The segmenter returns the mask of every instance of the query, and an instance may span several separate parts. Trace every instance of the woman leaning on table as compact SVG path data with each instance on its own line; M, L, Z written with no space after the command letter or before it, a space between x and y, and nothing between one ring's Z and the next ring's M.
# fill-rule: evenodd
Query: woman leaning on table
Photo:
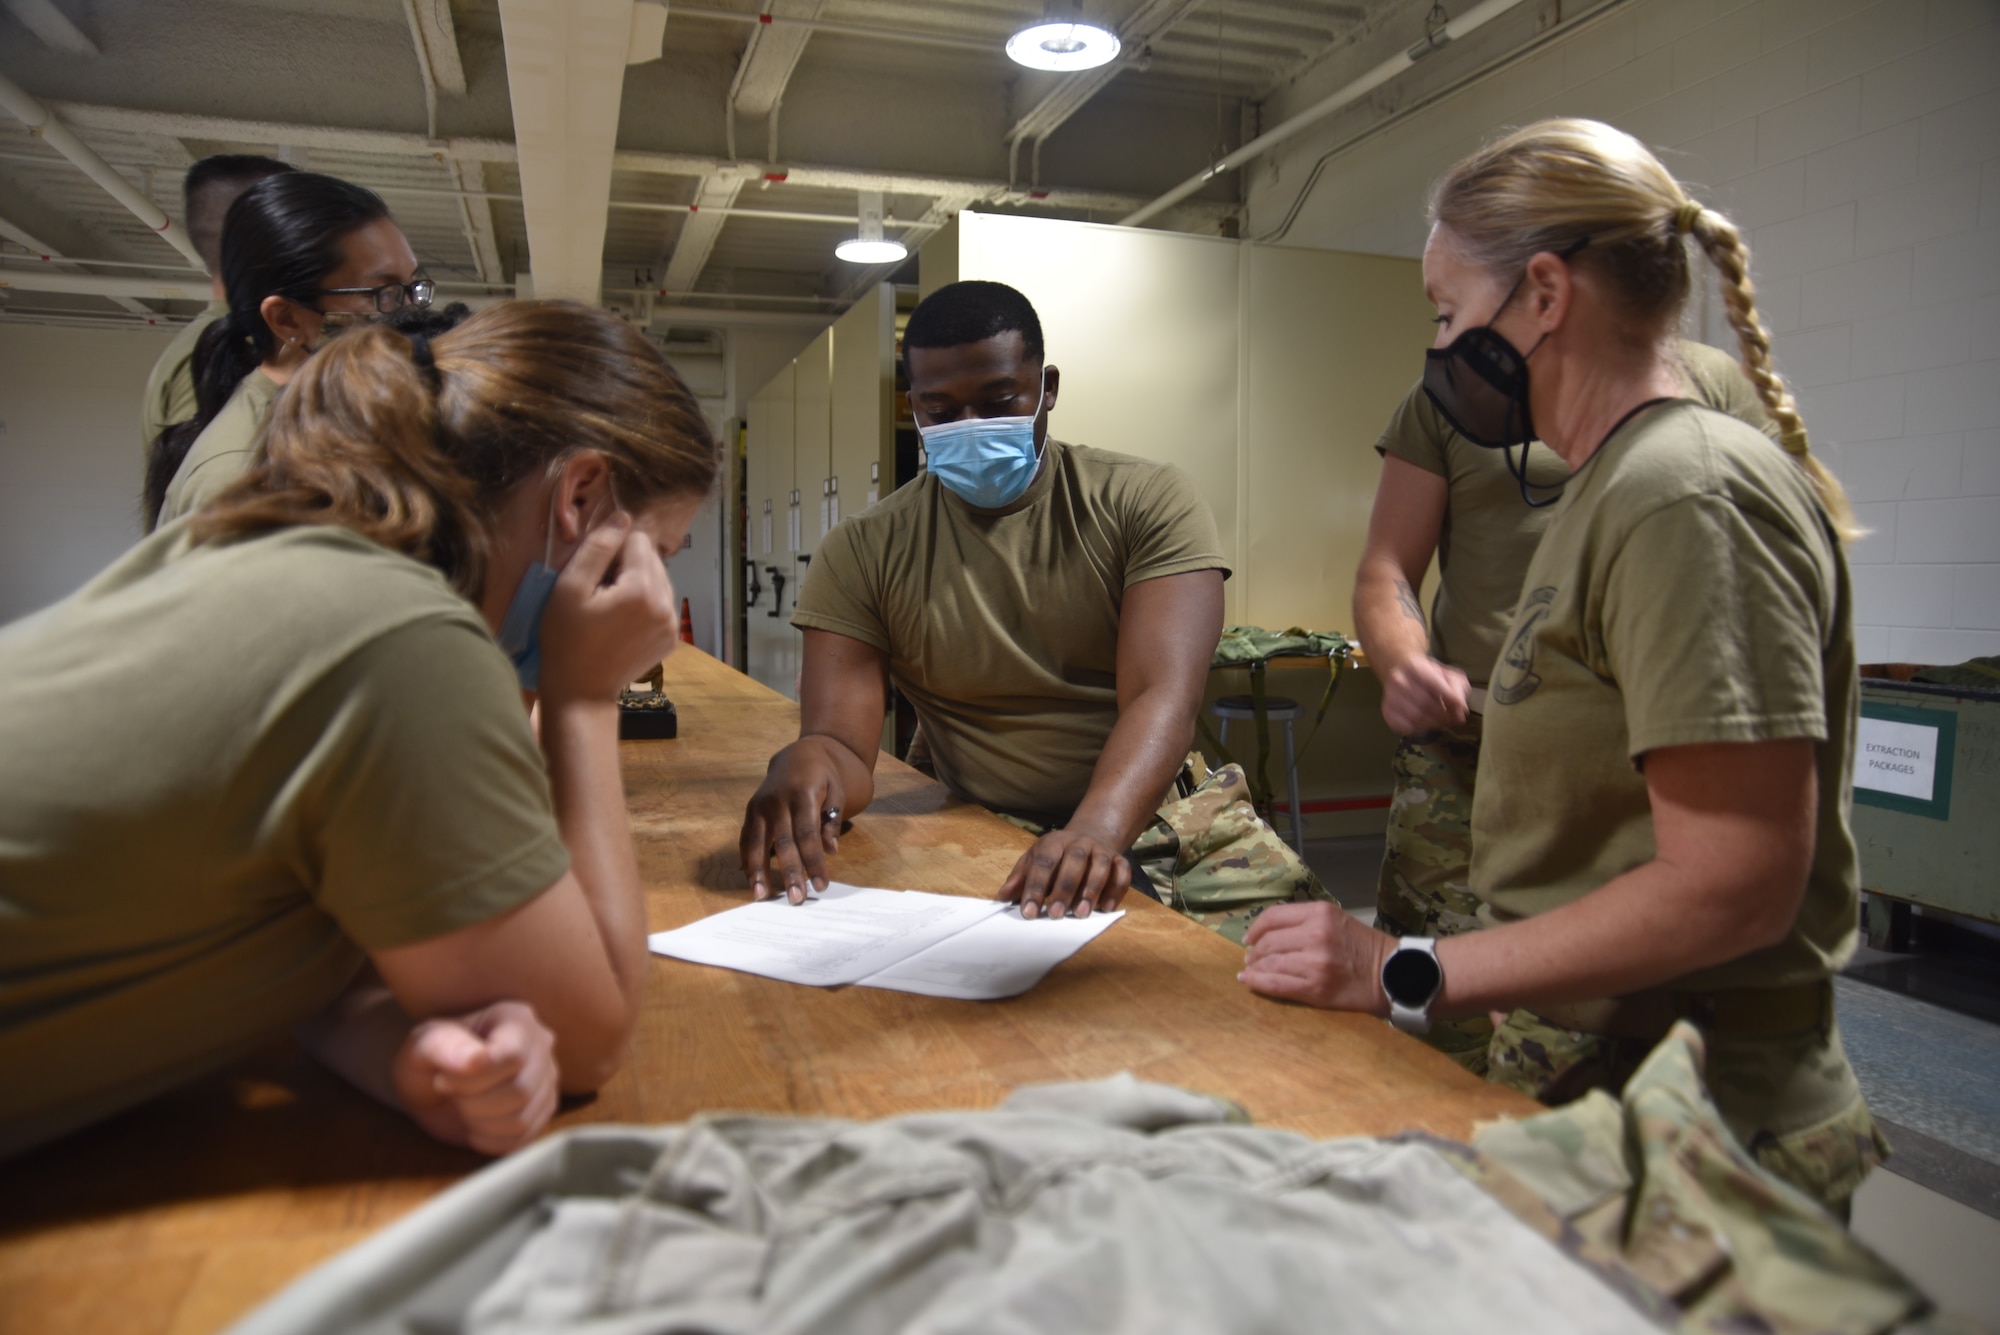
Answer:
M349 331L302 365L275 404L255 463L197 516L154 534L68 599L0 634L0 1158L120 1111L293 1028L328 1064L444 1139L499 1153L539 1131L561 1091L593 1090L622 1064L647 975L644 915L616 752L617 693L676 644L675 598L663 564L713 481L719 455L694 397L644 336L610 313L566 303L503 303L430 340L373 325ZM539 692L539 740L522 705L522 689Z
M1833 1024L1830 978L1853 949L1858 869L1846 813L1857 693L1848 574L1840 545L1853 520L1837 482L1815 461L1755 308L1744 243L1727 218L1696 203L1636 139L1597 122L1552 119L1512 134L1455 166L1435 191L1423 274L1441 329L1425 366L1425 387L1462 435L1494 448L1542 438L1572 474L1534 557L1490 687L1473 813L1472 884L1495 925L1436 943L1375 933L1329 905L1277 906L1253 925L1243 982L1268 995L1384 1015L1415 1032L1436 1018L1508 1011L1491 1041L1489 1077L1552 1103L1621 1084L1678 1015L1694 1019L1708 1037L1707 1078L1723 1116L1765 1166L1839 1210L1885 1151ZM1745 368L1781 432L1781 442L1686 398L1671 346L1690 288L1688 236L1714 266Z

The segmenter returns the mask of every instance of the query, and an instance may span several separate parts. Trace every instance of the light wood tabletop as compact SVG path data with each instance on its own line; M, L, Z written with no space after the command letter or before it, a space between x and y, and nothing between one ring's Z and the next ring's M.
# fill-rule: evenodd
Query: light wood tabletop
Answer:
M1534 1110L1528 1100L1480 1081L1376 1020L1263 1001L1236 983L1240 949L1135 893L1125 918L1024 996L996 1004L952 1001L860 987L820 990L658 958L630 1063L595 1099L564 1111L556 1128L600 1121L671 1123L714 1108L870 1117L934 1108L991 1106L1019 1083L1098 1078L1119 1072L1236 1099L1257 1121L1322 1137L1419 1129L1464 1139L1478 1120ZM371 1103L282 1040L178 1092L0 1167L0 1331L207 1332L221 1328L322 1260L404 1214L484 1162L430 1141L403 1117ZM773 751L797 736L797 706L707 656L685 648L668 661L664 687L679 709L679 739L623 744L626 786L653 931L678 926L747 900L735 846L743 808ZM836 874L854 884L990 895L1030 837L886 756L878 767L876 802L843 838Z

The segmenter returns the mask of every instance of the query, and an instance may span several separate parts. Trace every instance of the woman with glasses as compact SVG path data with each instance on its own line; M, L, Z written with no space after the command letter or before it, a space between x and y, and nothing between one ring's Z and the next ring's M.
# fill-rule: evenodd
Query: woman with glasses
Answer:
M161 528L74 595L0 633L0 1158L134 1105L292 1029L315 1055L440 1138L502 1153L538 1132L562 1092L595 1090L624 1061L647 979L646 920L617 755L617 694L676 644L676 601L664 564L714 480L720 456L694 396L644 336L613 314L571 303L505 302L432 339L379 324L346 332L297 370L240 482L184 522ZM521 687L539 691L539 736L521 706Z
M1471 884L1490 926L1441 939L1380 933L1324 904L1269 908L1249 932L1245 985L1273 996L1374 1013L1418 1034L1436 1020L1496 1013L1487 1076L1554 1104L1620 1086L1679 1019L1704 1032L1708 1091L1742 1147L1767 1169L1840 1212L1885 1149L1840 1042L1830 982L1856 946L1859 866L1847 816L1858 704L1851 582L1841 545L1856 529L1840 485L1815 458L1755 303L1747 247L1730 219L1698 203L1637 139L1599 122L1551 119L1512 133L1453 167L1434 192L1422 274L1440 326L1422 381L1436 409L1467 441L1498 450L1541 438L1567 470L1492 670L1472 809ZM1714 270L1743 366L1778 431L1773 438L1690 397L1673 345L1691 289L1693 251Z
M326 335L345 325L431 304L434 289L384 202L369 190L335 178L312 173L288 173L266 179L242 194L226 215L221 242L221 275L229 310L204 332L192 359L197 397L196 417L163 432L150 449L143 498L149 527L182 517L218 494L245 471L272 402Z

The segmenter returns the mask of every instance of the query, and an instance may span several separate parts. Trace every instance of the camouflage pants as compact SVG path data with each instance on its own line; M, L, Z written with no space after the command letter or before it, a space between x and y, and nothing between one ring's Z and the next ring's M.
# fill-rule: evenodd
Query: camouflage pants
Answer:
M1844 1217L1851 1197L1868 1173L1888 1156L1889 1148L1868 1111L1835 1024L1823 1033L1816 1030L1790 1037L1753 1039L1713 1037L1706 1039L1705 1083L1727 1127L1756 1163ZM1645 1040L1613 1038L1558 1029L1528 1011L1516 1010L1492 1033L1487 1078L1554 1106L1569 1104L1596 1089L1616 1094L1640 1068L1656 1045Z
M1377 927L1393 935L1442 937L1479 929L1479 901L1469 888L1471 814L1482 724L1476 713L1459 725L1403 739L1392 761L1394 788L1377 894ZM1435 1022L1424 1040L1475 1074L1484 1074L1492 1026L1484 1016Z
M1151 882L1162 903L1240 945L1255 915L1273 904L1313 900L1335 901L1288 843L1254 812L1244 772L1234 763L1210 773L1200 752L1191 752L1182 774L1194 787L1189 796L1168 798L1128 853ZM1040 836L1051 828L1004 812L1000 814L1011 823Z

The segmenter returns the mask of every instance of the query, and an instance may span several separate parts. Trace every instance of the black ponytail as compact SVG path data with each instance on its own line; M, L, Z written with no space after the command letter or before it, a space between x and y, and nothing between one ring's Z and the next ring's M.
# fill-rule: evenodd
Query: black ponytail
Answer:
M148 531L156 525L167 489L196 440L228 402L243 379L278 352L276 338L261 314L261 303L272 294L310 305L327 276L343 264L343 239L358 228L391 215L385 203L372 190L317 173L289 172L264 179L240 195L228 210L221 232L221 276L229 309L203 332L190 359L196 393L196 416L168 428L149 446L142 500Z

